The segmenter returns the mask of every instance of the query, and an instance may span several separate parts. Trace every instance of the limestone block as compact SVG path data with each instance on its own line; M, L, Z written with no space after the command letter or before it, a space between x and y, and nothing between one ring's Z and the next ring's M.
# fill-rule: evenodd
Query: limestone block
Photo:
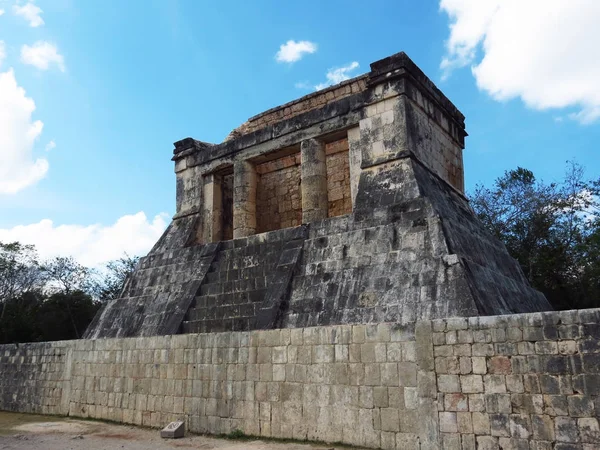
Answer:
M439 392L446 393L456 393L461 392L459 377L456 375L438 375L438 388Z
M444 433L458 433L458 428L456 412L440 412L439 415L440 431Z
M481 375L460 375L460 379L461 389L463 393L477 393L484 392L483 380Z
M184 437L185 431L185 426L183 421L173 422L169 423L166 427L161 430L160 434L161 438L180 438Z
M573 443L580 442L580 438L576 420L572 418L568 417L555 417L555 431L556 441L559 442Z

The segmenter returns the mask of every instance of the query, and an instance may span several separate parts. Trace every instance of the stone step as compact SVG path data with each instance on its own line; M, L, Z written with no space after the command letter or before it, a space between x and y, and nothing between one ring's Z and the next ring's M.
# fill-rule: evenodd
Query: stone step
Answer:
M266 253L261 255L247 256L241 256L233 258L216 259L211 266L211 272L216 272L256 267L266 264L277 264L281 251L280 249L279 251Z
M201 285L199 295L214 295L246 292L251 291L265 289L267 286L268 281L266 277L258 277L242 280L236 280L219 283L210 283Z
M253 303L247 303L239 304L210 304L206 307L194 307L189 310L185 320L209 320L224 319L242 317L254 317L256 313L256 309L259 308L263 297L260 296L261 300Z
M186 320L182 322L183 333L198 333L230 331L245 331L250 329L253 327L249 324L255 322L255 318L236 318L236 319L189 321Z
M205 283L214 283L247 279L268 276L272 273L272 271L276 266L276 264L266 264L261 266L249 267L240 269L236 269L211 272L207 273L205 279Z

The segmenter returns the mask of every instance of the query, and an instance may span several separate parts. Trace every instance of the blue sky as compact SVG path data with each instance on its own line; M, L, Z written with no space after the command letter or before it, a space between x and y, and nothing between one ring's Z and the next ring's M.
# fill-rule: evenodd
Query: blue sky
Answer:
M43 256L71 253L90 266L127 252L145 253L174 213L175 183L171 159L173 142L188 136L210 142L220 142L232 129L259 112L313 91L315 86L326 83L332 68L356 67L341 73L351 77L369 71L369 63L404 50L464 114L469 135L464 153L466 186L471 191L477 183L489 184L505 171L523 165L545 180L556 180L563 174L566 160L575 160L586 167L588 177L600 177L600 82L599 31L600 10L595 0L546 0L544 12L512 1L445 0L356 2L352 1L256 2L152 1L0 0L0 165L0 240L18 239L37 244ZM276 53L290 40L309 43L310 52L298 53L296 62L277 62Z

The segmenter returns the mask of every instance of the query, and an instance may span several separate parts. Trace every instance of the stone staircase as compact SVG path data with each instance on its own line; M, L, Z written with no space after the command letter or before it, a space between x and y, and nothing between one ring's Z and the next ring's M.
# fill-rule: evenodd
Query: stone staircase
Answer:
M279 316L279 310L287 299L288 288L295 268L300 256L306 233L305 227L296 227L257 235L246 238L221 242L220 249L206 275L183 320L181 333L198 333L228 331L241 331L259 328L272 328Z

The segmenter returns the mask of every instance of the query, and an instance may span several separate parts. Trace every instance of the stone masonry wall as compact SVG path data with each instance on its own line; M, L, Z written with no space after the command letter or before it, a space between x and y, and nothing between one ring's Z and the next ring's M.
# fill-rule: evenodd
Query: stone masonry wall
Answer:
M259 176L257 184L257 233L298 226L302 223L302 212L300 155L299 153L257 165L256 169Z
M590 450L600 448L600 430L598 422L600 415L600 310L582 310L551 313L438 320L433 321L433 339L438 396L439 424L444 449L485 449Z
M248 434L259 436L341 442L375 448L419 448L418 424L421 419L418 414L417 367L413 328L387 324L314 328L167 336L144 338L84 340L43 344L49 349L43 355L50 355L66 346L68 355L63 354L61 375L67 362L71 361L69 390L50 390L41 379L50 368L44 360L30 361L27 356L37 344L0 347L2 358L0 368L0 409L16 411L36 411L158 427L183 416L189 431L220 434L239 429ZM62 407L46 408L47 403L60 403Z
M185 418L189 431L219 434L238 429L250 435L336 442L383 449L592 450L600 447L600 310L589 310L433 320L403 326L396 324L356 325L116 339L86 340L0 346L0 409L5 410L69 415L158 427L178 418Z
M273 108L251 118L245 123L233 131L229 136L234 136L250 133L272 125L283 120L287 120L312 110L324 107L331 103L357 93L362 92L367 88L367 77L363 75L329 88L318 91L314 93L280 106Z
M328 197L328 217L333 217L352 213L352 202L350 186L350 176L349 155L348 140L345 138L340 140L326 144L327 187Z
M43 414L66 414L68 407L71 370L70 358L74 344L81 341L60 341L54 342L0 345L0 410L4 410Z

